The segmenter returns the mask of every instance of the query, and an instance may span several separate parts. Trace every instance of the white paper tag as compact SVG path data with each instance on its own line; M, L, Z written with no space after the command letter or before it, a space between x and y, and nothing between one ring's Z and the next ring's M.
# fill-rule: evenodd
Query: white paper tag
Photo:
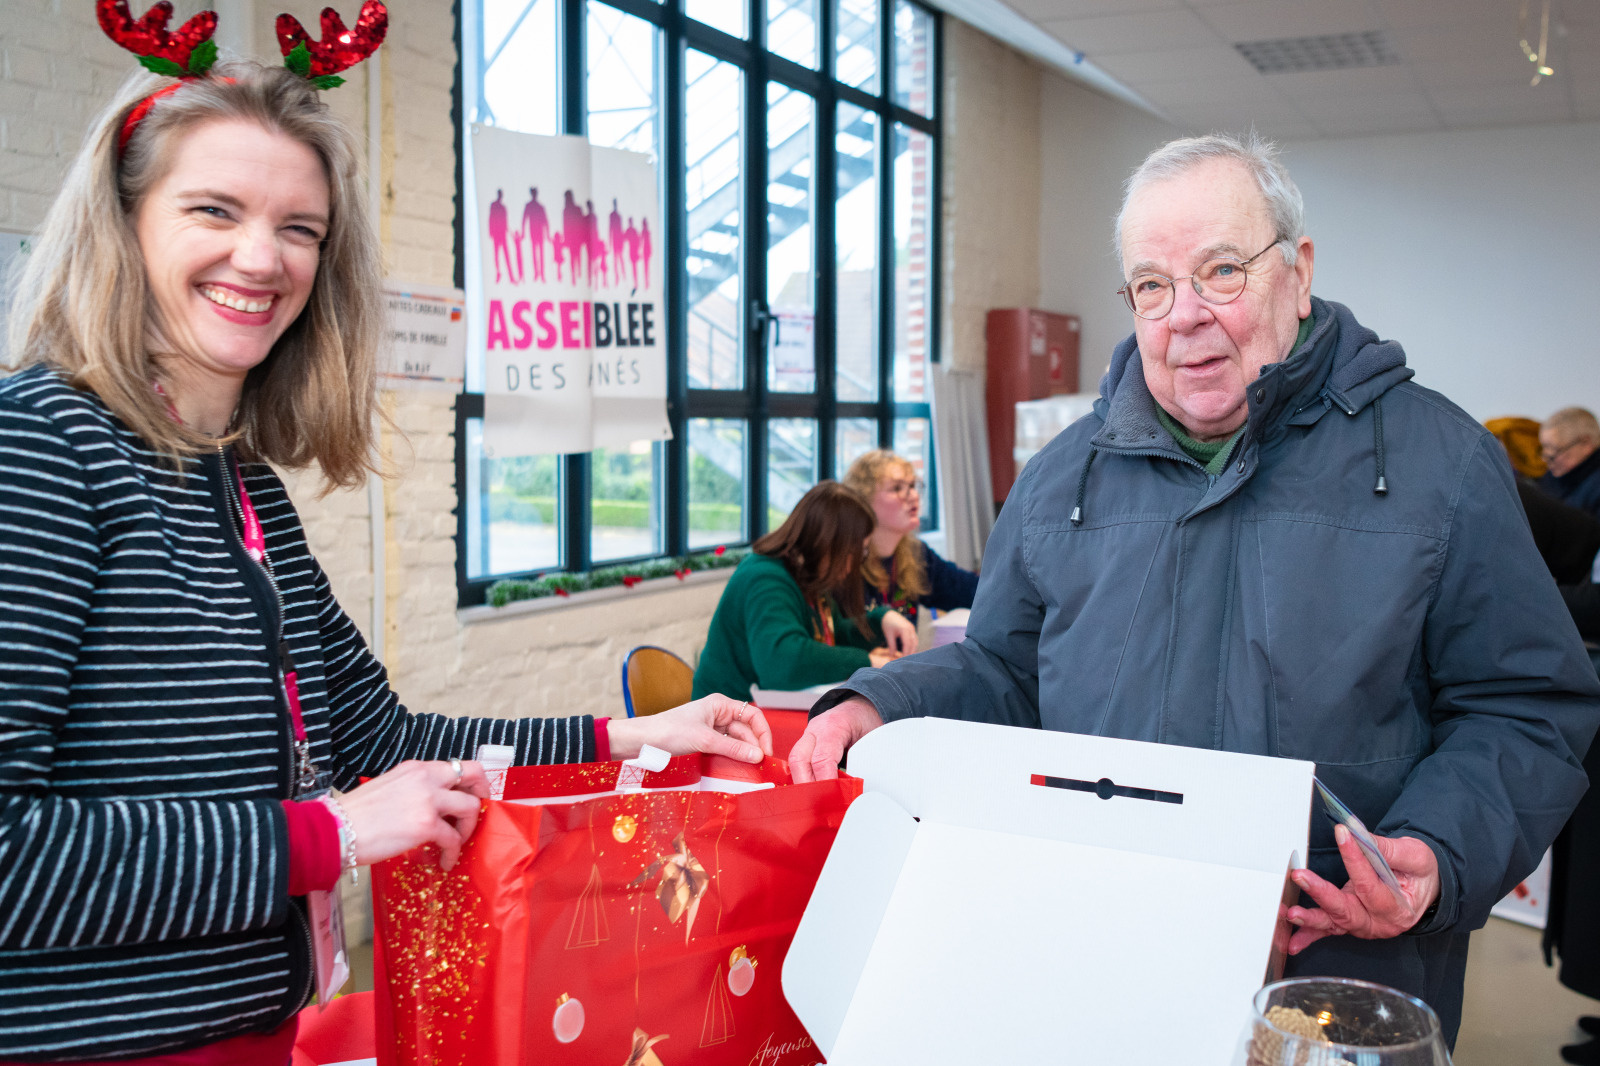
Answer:
M616 788L619 791L636 791L643 789L643 782L647 773L660 772L666 768L671 758L670 752L646 744L642 746L639 756L624 761L619 771Z
M313 940L316 987L319 1009L325 1009L350 976L339 884L337 880L331 890L309 892L308 907Z
M513 764L516 752L515 747L507 745L481 744L477 750L476 759L482 766L489 785L491 800L503 800L507 771Z

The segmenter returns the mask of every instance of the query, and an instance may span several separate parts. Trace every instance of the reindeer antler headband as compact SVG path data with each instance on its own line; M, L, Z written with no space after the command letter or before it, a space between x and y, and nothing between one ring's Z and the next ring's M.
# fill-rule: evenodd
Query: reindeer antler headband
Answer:
M135 129L160 98L176 90L186 80L207 76L218 55L213 37L218 17L215 11L201 11L170 33L167 28L174 10L169 0L159 0L138 20L132 19L127 0L95 0L99 24L111 40L139 56L140 64L153 72L180 80L142 99L126 116L118 140L119 159ZM354 27L347 29L337 11L326 7L321 14L322 41L312 41L298 20L289 14L278 15L275 28L286 67L319 89L332 89L345 81L337 75L370 57L383 42L387 28L387 9L380 0L365 0Z

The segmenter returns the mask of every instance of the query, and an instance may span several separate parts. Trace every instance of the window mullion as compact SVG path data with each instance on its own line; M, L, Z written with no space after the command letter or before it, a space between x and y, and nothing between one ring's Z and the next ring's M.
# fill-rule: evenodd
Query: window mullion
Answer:
M766 110L766 67L759 53L753 53L745 69L745 140L744 149L745 215L744 263L746 305L749 311L744 335L746 380L749 416L747 496L750 502L749 533L753 541L766 531L768 494L765 474L768 454L767 423L768 418L766 329L766 255L767 251L766 190L767 115Z
M673 436L667 447L666 494L666 551L679 556L688 551L688 419L690 414L687 378L688 327L687 323L686 230L686 204L684 47L681 36L681 17L676 0L665 9L662 133L663 160L666 170L661 218L668 220L663 260L665 305L672 310L672 325L665 338L668 346L668 413Z

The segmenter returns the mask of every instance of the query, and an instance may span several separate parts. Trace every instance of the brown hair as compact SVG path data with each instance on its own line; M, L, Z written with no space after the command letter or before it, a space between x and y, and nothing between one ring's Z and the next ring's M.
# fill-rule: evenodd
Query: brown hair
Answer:
M17 280L10 328L10 351L18 364L48 364L64 370L74 386L91 391L154 450L175 458L212 450L219 442L174 421L153 389L161 354L148 351L147 325L155 311L132 219L145 195L169 171L178 139L204 122L243 120L298 141L317 153L329 181L330 219L309 301L261 364L248 374L226 443L236 443L243 456L293 469L319 464L328 488L356 486L372 466L376 355L382 329L381 250L367 216L357 142L309 83L284 68L233 59L216 65L210 77L188 80L159 100L137 127L119 161L117 143L125 115L151 92L171 82L142 72L128 78L108 108L95 120Z
M907 460L890 450L878 449L863 454L852 463L844 478L844 483L864 497L870 503L881 485L896 468L903 468L911 479L915 479L915 467ZM930 590L918 539L912 534L907 534L898 541L893 554L895 584L913 601L920 601ZM862 568L863 578L878 588L888 588L889 578L875 552L868 554ZM890 588L886 598L891 598L894 590Z
M806 492L779 528L763 536L751 546L755 552L780 559L809 601L828 596L864 635L868 635L861 572L864 543L876 524L872 510L856 492L831 479L821 481Z

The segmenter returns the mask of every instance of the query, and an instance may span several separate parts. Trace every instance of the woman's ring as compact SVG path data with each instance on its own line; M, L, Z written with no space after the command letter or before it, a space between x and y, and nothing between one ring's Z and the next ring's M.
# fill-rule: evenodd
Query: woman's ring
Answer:
M455 774L455 780L454 784L459 784L463 776L463 769L461 759L453 757L448 761Z

